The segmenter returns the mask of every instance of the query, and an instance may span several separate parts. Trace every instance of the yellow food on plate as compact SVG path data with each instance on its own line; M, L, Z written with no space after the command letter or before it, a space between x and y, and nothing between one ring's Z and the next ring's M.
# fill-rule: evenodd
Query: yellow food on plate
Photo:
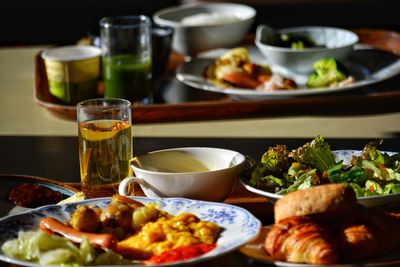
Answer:
M26 260L44 265L80 266L85 265L123 265L135 263L148 264L159 264L189 259L203 255L216 247L217 240L220 235L222 228L213 222L202 220L194 214L188 212L175 215L159 209L159 205L153 202L144 204L134 199L119 195L114 195L104 207L89 202L85 205L76 204L69 220L65 222L50 216L40 218L37 231L20 231L18 238L9 240L2 245L0 249L9 256L20 260ZM101 203L107 203L107 199Z
M189 246L199 244L215 244L222 229L217 224L199 219L196 215L189 213L180 214L175 216L159 209L157 205L153 203L149 203L145 205L132 199L118 195L114 195L111 200L109 205L101 209L96 207L82 206L78 206L77 210L73 213L68 223L69 226L78 231L90 232L96 234L108 233L115 237L118 241L115 251L126 258L133 259L148 259L155 255L159 255L163 252L185 246Z
M152 255L158 255L164 251L184 246L188 246L196 244L214 244L218 238L221 228L214 223L201 220L193 214L188 213L184 213L176 216L165 214L156 221L146 223L139 232L119 242L116 251L127 258L146 258Z

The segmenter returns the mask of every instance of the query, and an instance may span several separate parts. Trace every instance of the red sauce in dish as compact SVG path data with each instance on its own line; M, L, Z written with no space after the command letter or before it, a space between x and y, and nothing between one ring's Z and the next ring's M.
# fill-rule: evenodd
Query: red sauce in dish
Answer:
M216 247L216 244L193 244L193 245L177 247L177 248L165 251L158 255L155 255L151 257L149 261L154 264L168 263L171 262L183 260L188 259L199 256L206 253L210 251Z
M61 193L57 191L52 190L42 185L36 184L25 183L14 188L10 191L9 198L12 201L17 205L29 208L33 208L45 205L57 203L62 200Z

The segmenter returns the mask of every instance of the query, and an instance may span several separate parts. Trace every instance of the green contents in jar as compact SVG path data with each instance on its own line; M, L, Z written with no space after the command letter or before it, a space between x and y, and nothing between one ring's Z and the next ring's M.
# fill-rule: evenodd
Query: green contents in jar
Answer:
M133 102L140 101L151 98L152 92L151 69L151 60L144 61L132 55L116 55L109 57L103 57L103 77L105 88L105 92L104 96L107 98L121 98L129 100Z

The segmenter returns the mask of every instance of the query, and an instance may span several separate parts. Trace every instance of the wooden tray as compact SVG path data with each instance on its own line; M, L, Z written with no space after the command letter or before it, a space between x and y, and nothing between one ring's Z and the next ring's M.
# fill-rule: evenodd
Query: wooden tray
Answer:
M177 66L183 62L183 58L176 54L172 54L170 60L167 74L156 91L156 102L152 104L134 104L132 108L133 114L133 122L138 123L148 123L190 121L268 117L296 115L347 115L380 113L400 110L400 79L399 75L391 79L373 85L342 93L297 97L282 99L250 100L234 100L223 94L208 92L188 87L176 80L174 73ZM50 95L43 61L38 53L35 59L35 80L34 95L36 103L46 109L59 118L70 120L76 120L76 106L66 105ZM400 56L400 34L396 32L371 29L356 29L352 31L357 33L362 44L367 44L377 48Z

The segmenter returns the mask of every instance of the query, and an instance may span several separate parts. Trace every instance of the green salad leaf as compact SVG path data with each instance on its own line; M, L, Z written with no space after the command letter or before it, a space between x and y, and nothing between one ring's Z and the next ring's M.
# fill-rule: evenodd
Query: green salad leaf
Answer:
M386 195L393 193L399 193L400 191L400 184L398 183L388 183L390 184L386 184L383 189L383 194Z
M285 189L282 190L276 193L279 194L284 195L290 192L293 192L300 189L305 189L319 184L319 179L317 175L316 176L316 171L317 170L313 169L301 175L295 182Z
M372 191L369 190L364 187L364 185L360 185L356 183L349 183L348 185L353 189L357 197L365 197L379 195L376 192Z
M326 171L331 165L335 164L335 158L331 150L329 145L322 136L317 136L316 138L295 150L291 152L291 157L295 160L299 162L304 164L308 164L316 168L319 172Z
M252 186L273 192L275 192L281 188L283 188L285 185L283 179L275 177L272 175L268 175L260 177L253 176L254 178L249 181Z
M377 164L385 164L386 160L388 159L389 155L383 153L376 148L383 143L382 139L377 141L374 141L367 144L365 146L361 154L358 158L362 160L366 160L371 161Z
M261 162L265 167L267 172L277 175L281 175L286 172L288 168L291 164L291 160L289 157L289 151L288 151L286 146L284 145L277 145L277 146L270 148L263 154L261 158Z
M367 180L365 184L365 188L370 191L374 192L379 195L382 195L383 193L383 189L380 185L379 183L374 180Z
M347 183L354 182L358 184L365 184L365 183L369 177L368 173L366 172L364 168L358 166L354 166L349 169L345 169L345 166L344 166L342 161L340 161L330 167L326 172L328 174L328 178L330 182L335 183Z
M271 147L262 155L261 162L257 164L251 175L249 182L252 186L266 190L274 192L278 191L287 186L288 181L286 179L287 175L285 175L291 163L291 159L289 157L289 152L285 145L278 145L275 147Z

